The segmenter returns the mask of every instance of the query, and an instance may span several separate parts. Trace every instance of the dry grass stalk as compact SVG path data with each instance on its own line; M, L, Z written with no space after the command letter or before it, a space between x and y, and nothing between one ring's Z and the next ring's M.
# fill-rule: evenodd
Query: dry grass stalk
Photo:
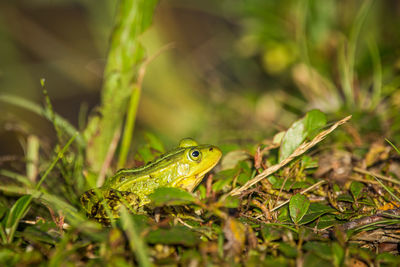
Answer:
M304 153L312 147L323 140L326 136L336 129L339 126L347 122L351 117L351 115L337 122L328 129L318 134L313 140L309 142L305 142L298 147L291 155L284 160L278 164L272 166L256 176L252 179L244 184L242 187L233 189L229 194L233 196L241 194L245 190L246 190L263 179L275 172L290 162L295 158L299 156Z
M389 177L376 173L366 170L356 167L354 167L353 170L354 171L362 174L369 175L373 177L375 176L376 177L389 182L396 184L400 184L400 181L393 178ZM362 181L367 182L374 182L376 181L365 180L365 179Z

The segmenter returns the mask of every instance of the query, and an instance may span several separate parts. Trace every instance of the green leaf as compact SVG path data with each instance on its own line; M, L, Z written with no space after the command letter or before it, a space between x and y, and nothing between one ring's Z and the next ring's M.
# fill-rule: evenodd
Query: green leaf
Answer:
M150 147L162 153L166 152L163 144L161 140L155 135L149 132L146 132L145 135L145 137Z
M137 154L141 160L146 163L149 162L155 158L155 156L152 152L150 147L146 146L142 147L140 147L137 152Z
M315 241L311 241L302 246L304 250L305 249L307 251L313 252L321 258L326 260L330 260L332 257L332 253L331 246L328 244L323 242Z
M230 196L226 197L223 201L223 203L224 207L229 208L238 208L240 203L239 199L237 197L233 196Z
M319 219L317 227L319 229L324 229L331 226L339 223L335 216L330 214L325 214L327 215L324 215Z
M130 247L132 251L136 256L140 266L151 266L148 248L141 236L141 233L139 228L136 224L134 219L130 215L125 207L121 207L121 218L122 226L128 238Z
M46 109L32 101L19 97L11 95L4 94L0 94L0 102L4 102L9 104L14 105L20 108L25 109L35 114L42 116L50 121L53 121L55 125L65 131L68 135L72 136L76 136L76 141L80 146L84 147L86 144L82 135L78 132L76 128L72 125L65 119L59 115L51 112L47 109Z
M149 232L150 233L146 236L146 240L148 243L155 244L179 245L189 246L193 246L199 243L200 241L199 237L192 231L188 228L183 226L177 226L170 229L157 229L153 231Z
M279 249L286 257L293 258L297 257L297 249L294 247L286 243L281 242L279 245Z
M285 159L308 137L312 136L315 132L317 130L326 125L327 118L325 114L318 110L311 110L301 119L293 123L291 127L287 130L285 135L283 138L280 149L279 162Z
M400 202L400 198L397 196L392 192L394 190L392 189L391 189L384 184L383 185L382 181L380 181L377 177L373 176L384 189L398 202Z
M345 254L344 250L337 242L333 242L332 245L332 250L333 260L335 264L335 266L342 266L344 259Z
M88 145L86 149L86 158L89 165L95 173L100 171L109 152L110 145L115 138L121 128L128 106L131 95L134 94L132 104L129 108L130 119L129 134L134 131L133 124L140 99L140 89L132 90L133 86L137 81L140 67L145 55L145 51L140 42L140 36L150 25L155 8L158 2L157 0L125 0L119 2L119 6L115 14L115 22L110 42L110 46L107 58L107 63L104 70L104 78L102 92L102 103L99 109L100 116L94 116L89 122L85 132L88 141Z
M5 228L10 228L12 227L19 222L19 221L25 214L32 199L32 195L24 195L17 200L12 207L9 214L8 215L5 226L7 227Z
M300 224L305 224L309 223L313 221L319 217L325 214L330 212L334 212L336 210L329 206L319 203L311 203L309 209L303 218L301 219Z
M353 203L354 201L354 199L350 196L352 195L346 194L342 194L337 197L337 201L346 202L348 202Z
M355 181L354 181L351 183L350 190L354 198L354 200L358 200L356 199L360 198L362 191L365 186L363 183Z
M161 187L157 189L154 192L148 196L151 200L153 205L157 206L170 205L182 205L191 203L196 201L196 199L192 194L188 192L178 188Z
M304 259L303 266L312 267L329 266L333 266L330 260L326 260L319 257L312 252L308 252L304 257Z
M264 224L261 229L261 233L264 240L265 241L270 242L272 241L281 239L284 234L284 231L281 229L277 227L272 225Z
M308 210L310 205L310 202L306 196L299 194L295 194L297 195L292 196L289 203L289 210L290 216L294 223L298 224Z
M7 234L7 243L11 243L14 237L15 232L17 228L19 221L25 216L29 209L32 198L32 196L30 195L24 195L17 200L12 207L10 211L5 219L5 227L4 227Z

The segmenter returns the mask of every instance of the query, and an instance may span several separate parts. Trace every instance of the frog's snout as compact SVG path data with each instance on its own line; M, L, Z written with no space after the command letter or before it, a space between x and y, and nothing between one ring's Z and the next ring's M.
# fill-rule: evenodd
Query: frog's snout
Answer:
M208 149L208 151L209 157L215 159L213 160L217 163L221 157L222 156L222 152L218 147L212 146Z

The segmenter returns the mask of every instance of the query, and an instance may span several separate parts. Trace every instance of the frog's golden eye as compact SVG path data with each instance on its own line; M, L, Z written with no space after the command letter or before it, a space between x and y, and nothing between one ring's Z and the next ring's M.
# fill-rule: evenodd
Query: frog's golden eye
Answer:
M194 161L199 161L201 158L201 152L197 149L192 149L191 151L190 149L189 155L190 159Z

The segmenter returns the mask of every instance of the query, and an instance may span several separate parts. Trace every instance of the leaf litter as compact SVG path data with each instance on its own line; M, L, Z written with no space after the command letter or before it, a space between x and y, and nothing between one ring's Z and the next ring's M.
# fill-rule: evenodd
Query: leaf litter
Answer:
M78 264L97 263L102 260L124 264L154 265L203 265L207 263L222 264L231 263L235 264L276 265L293 266L300 263L306 266L324 263L333 266L367 266L372 264L393 265L399 264L398 250L400 239L399 177L396 173L399 157L391 146L384 143L374 143L360 156L347 149L332 147L313 149L339 126L349 121L351 115L322 130L326 125L326 119L318 112L313 111L297 122L290 135L300 132L301 137L296 139L285 138L285 133L280 133L280 144L273 140L255 146L254 151L232 150L225 154L219 167L198 188L194 194L175 188L160 188L150 196L153 206L146 215L136 215L123 211L120 221L110 227L103 227L100 235L98 226L93 226L71 211L65 214L56 208L64 203L58 199L57 205L51 202L51 193L46 193L49 209L60 214L70 226L64 229L56 220L55 212L41 223L37 221L29 225L22 220L15 233L14 242L21 242L27 247L35 243L33 253L26 255L25 263L33 263L49 255L58 258L52 263L60 263L62 259L70 259ZM4 257L1 262L9 263L16 260L23 262L19 256L23 249L15 243L11 243L12 250L3 251ZM48 230L57 232L44 239L39 237L41 233L45 234ZM286 145L287 151L282 154L282 144L294 140L296 144ZM7 219L7 211L2 209L2 222ZM50 254L40 252L45 248L50 250ZM59 248L63 241L66 251ZM158 150L148 146L149 152ZM40 197L34 201L40 205ZM7 192L7 188L2 186L2 191ZM1 227L2 235L7 233ZM302 122L308 124L299 127Z

